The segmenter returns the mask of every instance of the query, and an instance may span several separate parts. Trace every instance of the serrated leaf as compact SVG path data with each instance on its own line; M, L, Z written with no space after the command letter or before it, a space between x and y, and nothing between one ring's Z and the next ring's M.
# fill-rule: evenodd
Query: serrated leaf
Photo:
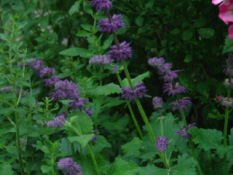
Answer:
M144 18L139 16L139 18L138 16L135 20L135 22L138 26L142 26L144 21Z
M133 86L135 86L137 82L142 81L146 78L149 78L150 76L150 75L149 71L148 71L144 73L139 75L136 77L132 79L131 80L133 84ZM129 86L128 80L126 78L122 81L122 85L125 86Z
M142 169L139 170L139 175L168 175L169 171L168 173L168 170L162 169L157 167L153 165L149 165L149 163L147 166L142 168Z
M97 139L95 143L93 147L92 145L92 150L96 153L102 152L101 151L105 148L110 148L111 146L111 144L102 136L100 135L96 137L98 137L98 141Z
M94 90L90 90L90 94L91 93L95 95L108 95L115 94L115 93L119 94L121 93L121 89L120 86L113 83L108 84L103 86L97 86L99 87L92 89Z
M91 33L87 31L81 30L79 30L77 34L77 36L84 37L91 35Z
M7 163L2 163L4 164L0 164L0 174L3 175L13 175L13 173L11 165Z
M213 149L219 149L221 145L223 138L222 132L215 129L199 129L195 128L191 130L191 133L193 137L193 142L199 145L198 146L198 147L207 151Z
M76 1L72 6L69 11L69 15L72 16L74 14L79 12L81 3L83 1Z
M80 48L76 47L75 48L71 48L61 51L59 54L67 56L72 56L70 57L79 56L85 58L90 58L95 55L88 50L84 48Z
M68 139L71 143L76 142L78 142L81 146L83 148L87 145L92 138L93 138L94 134L86 134L88 135L76 136L68 137Z
M47 165L43 165L41 166L41 170L43 173L47 173L52 171L53 169L53 167Z
M130 142L129 142L122 146L123 151L126 157L135 156L133 157L138 157L140 155L140 151L139 151L141 147L142 143L142 139L141 141L138 137L133 138Z
M227 37L226 35L225 42L223 50L223 54L228 53L232 53L233 51L233 40L230 39L228 35Z

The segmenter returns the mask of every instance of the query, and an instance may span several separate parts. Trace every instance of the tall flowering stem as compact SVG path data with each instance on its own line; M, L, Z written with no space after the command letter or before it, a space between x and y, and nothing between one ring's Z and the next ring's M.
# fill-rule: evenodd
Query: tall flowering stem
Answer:
M139 135L142 140L143 137L142 132L139 126L135 116L132 108L130 103L128 101L127 105L131 115L133 121L137 129ZM116 73L120 86L123 87L122 81L119 74L120 73Z
M226 107L225 114L224 130L224 148L228 147L227 146L227 137L228 121L230 111L229 108L231 106L227 105ZM225 175L228 175L229 174L228 171L227 154L225 152L224 157L224 167ZM227 99L229 102L231 91L231 90L232 89L228 88Z
M194 146L194 145L191 139L189 139L189 144L191 148L193 156L197 163L197 169L200 175L204 175L198 161L196 153ZM183 121L183 122L185 126L185 130L187 131L188 127L184 112L183 110L181 111L180 111Z

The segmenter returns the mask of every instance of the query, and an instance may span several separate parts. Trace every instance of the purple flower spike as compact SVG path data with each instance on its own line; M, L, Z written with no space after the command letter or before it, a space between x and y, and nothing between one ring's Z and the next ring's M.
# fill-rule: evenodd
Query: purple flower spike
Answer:
M189 130L196 126L196 123L192 123L194 124L190 124L187 126L187 130L186 132L185 128L181 127L179 127L179 131L177 132L177 136L178 135L183 138L186 138L187 139L191 137L191 134L188 134Z
M126 98L127 100L131 101L134 95L134 93L130 87L123 87L122 90L122 98Z
M134 94L134 100L136 100L136 98L141 98L145 97L146 93L147 92L146 87L145 87L143 82L139 82L135 85Z
M55 70L56 69L47 67L42 69L41 68L39 75L40 73L40 77L43 78L45 76L51 77L50 76L55 74Z
M28 67L36 71L40 71L43 67L43 61L42 61L37 58L33 60L26 64L26 67Z
M111 60L109 56L103 55L97 55L93 57L89 60L89 64L92 65L96 65L103 66L101 65L105 66L103 65L109 65L111 62Z
M175 101L169 104L172 106L172 110L174 111L178 109L179 109L180 113L183 109L188 110L187 106L191 104L192 104L189 97L182 97L184 98Z
M153 99L153 103L154 109L158 109L159 110L163 108L163 103L164 105L163 100L161 97L154 97Z
M120 49L118 49L116 45L114 45L110 47L112 49L109 52L109 54L111 58L112 59L116 59L118 63L119 62L122 60L126 60L130 58L132 58L132 48L130 47L130 43L128 43L125 41L121 43L120 44Z
M165 71L164 76L163 74L161 78L166 82L172 82L173 80L174 79L178 77L178 74L176 74L182 71L180 70L176 70L172 71L170 70L166 72Z
M56 127L60 127L64 126L65 122L65 118L67 117L66 113L61 113L56 116L58 117L56 117L52 120L47 123L48 127L50 127L54 129L58 128Z
M112 18L112 20L110 23L108 18L100 20L99 23L100 29L101 27L100 31L103 32L117 32L120 27L122 27L122 29L125 25L123 21L122 20L122 16L120 15L114 14Z
M174 84L172 83L165 83L163 87L164 89L164 91L163 92L168 94L170 97L170 95L174 96L176 94L184 93L186 89L184 87L180 86L178 82Z
M119 67L118 65L114 65L112 69L112 72L115 73L118 71Z
M160 136L156 138L156 146L159 152L161 153L165 152L167 148L169 143L169 139L166 137L160 137Z
M60 160L59 159L58 165L57 163L58 169L59 169L63 171L64 171L65 175L85 175L82 172L80 165L77 165L76 162L74 162L72 158L64 158Z
M69 102L69 106L70 104L72 111L74 109L78 109L83 107L87 102L87 99L81 98L79 98L71 102Z
M50 87L55 85L55 83L61 80L61 77L55 76L53 76L49 78L44 80L43 82L45 86L46 86Z
M108 11L111 6L112 8L112 4L111 1L107 0L92 0L91 5L92 7L96 7L96 10L99 11L103 11L107 10Z
M85 111L88 116L91 117L93 115L92 108L87 108Z
M159 58L155 57L154 58L150 58L148 61L148 64L155 68L163 67L163 66L165 63L165 61L163 57Z

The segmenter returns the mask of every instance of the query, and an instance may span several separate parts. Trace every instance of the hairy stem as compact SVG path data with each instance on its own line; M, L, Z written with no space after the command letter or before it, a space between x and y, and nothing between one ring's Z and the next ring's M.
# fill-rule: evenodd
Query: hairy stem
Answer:
M97 175L101 175L100 174L97 162L96 161L95 157L90 145L88 144L87 143L87 148L91 156L95 169Z
M128 102L127 101L127 106L130 112L131 116L136 128L137 128L138 133L141 139L143 138L143 135L141 130L138 124L137 120L135 116L132 108L130 103ZM122 81L120 77L119 73L116 73L120 86L123 87Z

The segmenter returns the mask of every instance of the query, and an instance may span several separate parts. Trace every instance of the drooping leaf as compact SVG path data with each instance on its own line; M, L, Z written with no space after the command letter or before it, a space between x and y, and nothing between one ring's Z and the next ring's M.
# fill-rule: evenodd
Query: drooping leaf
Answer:
M88 50L84 48L74 47L75 48L71 48L61 51L59 54L67 56L72 56L70 57L79 56L85 58L91 58L94 54L92 53Z
M90 90L90 93L94 95L110 95L115 93L119 94L121 93L121 89L119 85L112 83L102 86L97 86L99 87L92 89L94 90Z

